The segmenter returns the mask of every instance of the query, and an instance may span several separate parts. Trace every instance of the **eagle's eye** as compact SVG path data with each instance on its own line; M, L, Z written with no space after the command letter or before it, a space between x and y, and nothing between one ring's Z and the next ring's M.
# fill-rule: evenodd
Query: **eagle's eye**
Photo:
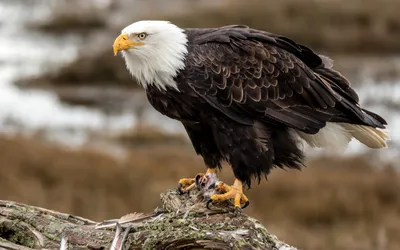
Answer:
M140 40L144 40L147 36L147 34L143 32L144 33L141 33L137 34L137 36Z

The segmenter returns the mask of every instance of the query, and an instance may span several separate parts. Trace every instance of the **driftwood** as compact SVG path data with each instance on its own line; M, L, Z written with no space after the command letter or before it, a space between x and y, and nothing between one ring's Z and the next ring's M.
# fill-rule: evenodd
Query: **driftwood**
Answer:
M297 249L278 240L276 236L269 233L259 222L243 213L237 214L230 211L231 207L225 203L213 208L217 210L208 210L205 206L202 196L199 192L193 191L189 194L179 195L176 190L171 190L161 195L162 209L157 209L153 212L145 214L139 213L130 214L116 220L111 220L98 223L87 219L67 214L9 201L0 201L0 249L80 249L84 248L89 249L243 249L292 250Z

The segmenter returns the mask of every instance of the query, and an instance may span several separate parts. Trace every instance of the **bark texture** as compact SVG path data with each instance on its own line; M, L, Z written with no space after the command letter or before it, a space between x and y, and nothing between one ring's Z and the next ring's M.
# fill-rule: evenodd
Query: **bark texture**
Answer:
M97 222L67 214L9 201L0 201L0 249L61 249L77 249L202 249L243 249L292 250L297 249L278 240L276 236L269 233L259 222L243 213L238 215L232 212L230 204L222 204L215 206L213 211L207 209L201 193L195 191L188 194L180 195L174 190L161 194L162 208L156 208L154 212L145 214L141 213L134 213L124 216L120 219ZM121 239L123 229L126 233L125 238Z

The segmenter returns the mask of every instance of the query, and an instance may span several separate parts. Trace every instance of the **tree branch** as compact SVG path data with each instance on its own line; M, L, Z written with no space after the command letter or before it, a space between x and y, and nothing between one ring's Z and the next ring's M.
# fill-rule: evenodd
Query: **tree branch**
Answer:
M178 195L175 190L169 190L168 192L161 194L162 209L157 208L154 212L145 214L139 213L133 213L116 220L110 220L99 223L76 216L9 201L0 201L0 248L24 250L31 249L61 249L67 249L85 248L92 249L110 249L111 245L116 249L164 249L259 249L274 250L279 249L292 250L296 249L278 240L276 236L271 234L256 220L242 213L238 215L229 212L231 208L229 204L218 204L213 211L206 209L201 192L191 192L190 194Z

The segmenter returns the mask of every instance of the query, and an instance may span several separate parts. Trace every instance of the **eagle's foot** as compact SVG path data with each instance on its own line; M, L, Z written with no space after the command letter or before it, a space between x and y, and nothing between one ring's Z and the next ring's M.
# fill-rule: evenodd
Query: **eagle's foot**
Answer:
M210 199L207 203L207 208L210 209L210 204L214 202L224 201L233 199L235 210L235 214L239 214L241 211L243 209L249 205L249 200L243 192L243 185L241 181L237 179L235 179L234 184L230 186L222 182L218 182L216 185L215 190L218 194L213 194Z
M181 194L187 193L191 190L196 187L200 189L204 188L211 174L215 174L215 169L208 168L206 173L201 173L197 174L195 178L183 178L179 180L178 187L178 192Z
M189 191L195 187L195 179L193 178L183 178L179 180L178 187L178 192L181 194L183 194Z

